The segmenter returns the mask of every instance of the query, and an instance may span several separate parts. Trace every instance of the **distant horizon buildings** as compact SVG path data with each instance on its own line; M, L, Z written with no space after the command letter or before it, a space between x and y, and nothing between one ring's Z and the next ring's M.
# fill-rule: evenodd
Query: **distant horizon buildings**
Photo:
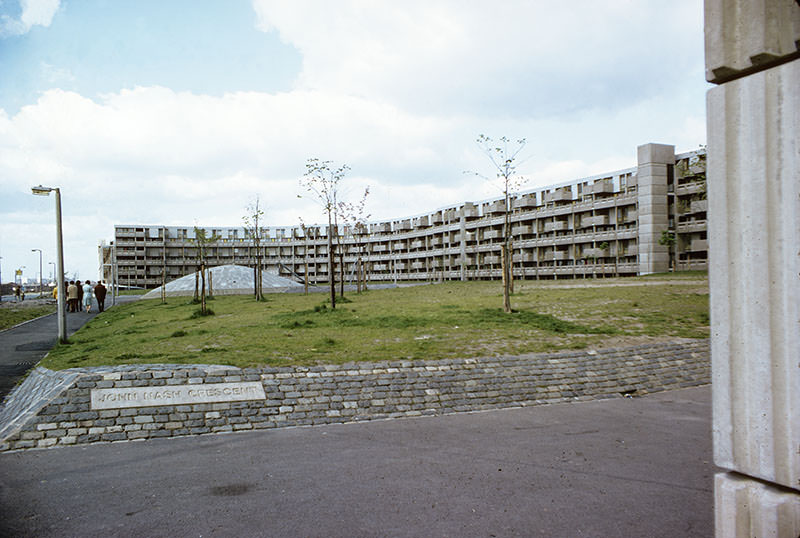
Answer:
M638 166L517 193L511 200L512 265L515 279L546 279L629 276L676 270L706 270L708 266L706 172L705 148L676 155L672 145L647 144L637 147ZM335 272L354 282L360 272L368 281L385 282L501 279L502 230L506 206L502 198L445 207L413 217L370 223L356 230L342 225L334 236ZM114 241L99 245L101 278L128 287L154 288L198 270L194 226L130 225L115 225ZM295 226L266 226L260 248L262 270L299 281L307 277L310 283L328 283L328 226L310 226L305 229ZM256 248L243 227L202 227L209 234L220 238L206 247L208 266L233 264L255 266Z

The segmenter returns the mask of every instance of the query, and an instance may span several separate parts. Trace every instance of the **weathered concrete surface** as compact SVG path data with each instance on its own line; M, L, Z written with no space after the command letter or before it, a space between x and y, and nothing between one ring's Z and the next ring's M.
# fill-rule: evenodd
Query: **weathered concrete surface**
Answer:
M705 0L706 79L720 85L707 92L708 160L709 273L714 397L714 462L732 472L718 476L716 483L716 535L720 537L782 536L797 537L800 515L800 366L798 362L800 314L800 151L797 137L800 121L800 3L783 0Z
M231 435L194 437L0 454L0 535L17 536L543 536L590 536L707 537L713 533L710 421L710 388L702 387L632 398L354 424L280 429Z
M800 347L800 256L800 165L797 135L800 130L800 93L791 89L800 85L800 60L713 88L708 94L709 128L708 190L711 251L710 269L713 375L715 405L714 430L716 464L723 467L800 490L800 367L797 360ZM742 136L729 137L730 131Z

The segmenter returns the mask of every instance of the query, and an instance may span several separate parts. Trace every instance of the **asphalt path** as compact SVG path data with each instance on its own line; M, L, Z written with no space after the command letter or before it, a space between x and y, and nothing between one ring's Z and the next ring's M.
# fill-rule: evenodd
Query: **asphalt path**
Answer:
M58 330L57 314L53 313L21 324L9 329L0 331L0 403L24 375L34 366L56 345ZM97 302L93 301L92 313L88 314L84 312L66 313L66 325L68 337L97 315ZM116 304L138 300L140 296L119 296ZM107 311L112 299L108 297L106 301Z
M418 418L216 435L0 453L0 536L72 537L113 536L301 536L308 537L411 536L684 537L713 535L711 420L711 387L701 387L641 397Z

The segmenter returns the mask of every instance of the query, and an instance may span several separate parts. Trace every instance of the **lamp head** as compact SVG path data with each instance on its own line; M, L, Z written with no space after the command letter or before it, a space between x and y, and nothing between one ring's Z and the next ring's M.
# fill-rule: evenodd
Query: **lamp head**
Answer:
M49 196L49 193L55 189L51 188L40 185L38 186L32 187L32 193L35 195L45 196Z

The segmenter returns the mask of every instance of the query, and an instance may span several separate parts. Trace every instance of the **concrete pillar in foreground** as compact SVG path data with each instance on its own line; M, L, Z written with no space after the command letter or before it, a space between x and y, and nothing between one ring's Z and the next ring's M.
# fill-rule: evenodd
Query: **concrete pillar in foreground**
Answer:
M638 237L639 275L669 271L669 248L659 243L662 232L667 231L669 226L668 203L668 184L674 173L675 155L674 146L650 143L638 147L637 187L638 197Z
M730 471L715 476L716 536L721 537L800 537L800 144L800 51L800 4L786 0L705 0L706 70L708 81L717 84L707 95L709 232L711 304L714 463Z

